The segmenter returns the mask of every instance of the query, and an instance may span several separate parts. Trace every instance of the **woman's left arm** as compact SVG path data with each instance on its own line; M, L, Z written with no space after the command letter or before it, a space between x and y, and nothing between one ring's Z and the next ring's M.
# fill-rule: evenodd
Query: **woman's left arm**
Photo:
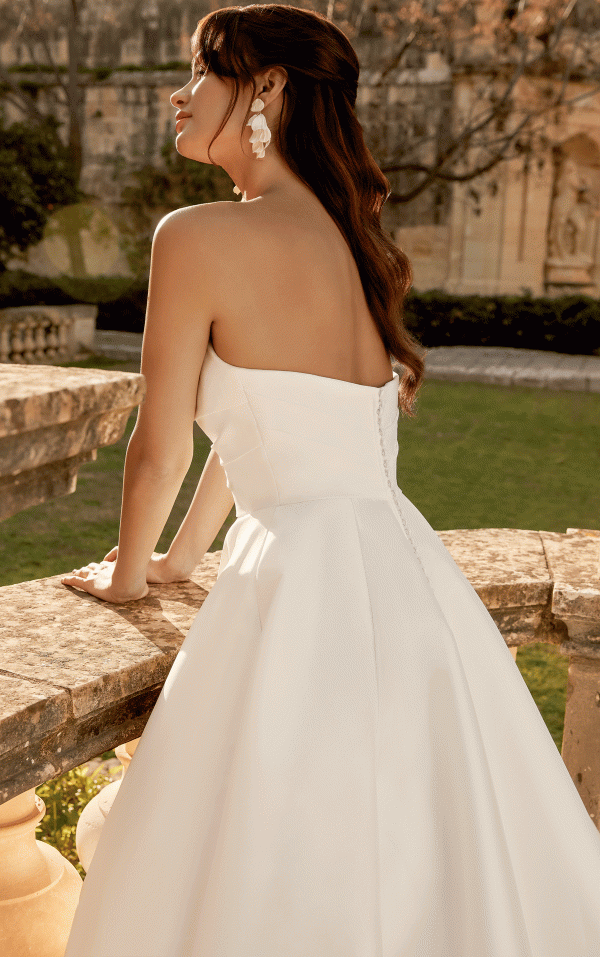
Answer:
M221 203L182 208L168 214L158 224L153 237L147 307L140 370L146 381L146 389L128 445L125 462L117 561L90 562L88 576L64 576L61 581L78 587L108 601L121 602L143 597L147 594L146 573L149 562L193 458L193 430L200 373L210 336L212 291L210 279L214 272L210 259L216 254Z
M146 572L149 561L170 514L191 461L179 469L167 470L157 469L152 462L145 461L130 438L126 454L124 471L118 553L112 579L116 594L137 597L147 593L146 584Z

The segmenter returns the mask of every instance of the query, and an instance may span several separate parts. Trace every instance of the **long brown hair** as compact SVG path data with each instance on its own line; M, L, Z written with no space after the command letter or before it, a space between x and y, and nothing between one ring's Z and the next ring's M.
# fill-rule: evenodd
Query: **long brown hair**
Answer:
M274 132L275 146L292 171L310 188L339 227L355 258L368 306L391 358L406 367L399 382L399 408L412 417L415 397L424 375L423 348L407 329L403 321L403 304L413 278L410 261L380 226L380 211L392 188L364 142L362 127L355 112L360 67L357 55L345 34L321 13L284 4L255 4L217 9L200 20L191 39L192 66L234 80L234 89L226 114L208 149L226 124L237 102L240 86L252 85L252 103L256 93L255 75L275 65L284 68L287 74L279 125Z

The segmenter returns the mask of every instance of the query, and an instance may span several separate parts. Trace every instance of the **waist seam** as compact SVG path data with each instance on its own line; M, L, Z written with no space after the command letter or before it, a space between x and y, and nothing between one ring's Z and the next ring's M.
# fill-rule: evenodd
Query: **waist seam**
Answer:
M393 502L393 495L388 491L384 490L381 494L371 495L356 494L355 492L336 495L332 495L318 496L296 500L289 502L273 503L251 511L242 509L240 513L240 517L244 515L253 515L262 512L302 504L308 504L313 502L333 500L349 500L353 501L360 500Z

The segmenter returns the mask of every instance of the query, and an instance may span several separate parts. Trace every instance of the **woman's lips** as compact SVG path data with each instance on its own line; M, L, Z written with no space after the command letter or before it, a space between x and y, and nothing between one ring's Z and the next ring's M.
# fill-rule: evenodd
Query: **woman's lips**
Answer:
M180 124L190 118L192 117L188 116L184 116L186 117L182 117L177 120L176 121L176 129L179 123Z

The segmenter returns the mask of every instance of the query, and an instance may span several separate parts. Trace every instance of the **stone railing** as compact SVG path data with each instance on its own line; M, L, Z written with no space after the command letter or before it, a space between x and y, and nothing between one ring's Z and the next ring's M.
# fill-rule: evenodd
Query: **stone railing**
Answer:
M120 779L105 786L86 806L77 826L76 847L82 865L87 872L106 816L181 643L217 577L221 551L209 552L187 582L153 586L145 600L119 606L64 587L59 576L0 587L0 645L3 649L0 673L0 825L4 839L0 849L0 951L4 957L59 957L63 954L82 883L77 870L47 843L35 840L35 828L45 813L35 788L114 747L123 767ZM570 659L562 757L596 826L600 823L600 723L597 716L600 697L600 531L569 529L566 534L508 529L439 531L441 538L486 605L515 657L518 646L536 642L550 643Z
M92 348L98 307L94 305L73 304L69 305L30 305L0 309L0 363L37 364L51 364L72 360L83 347Z
M6 518L32 505L75 490L79 464L96 458L97 448L122 438L130 412L142 401L146 386L144 375L89 369L40 366L0 363L0 518ZM45 805L34 789L15 792L7 802L0 796L0 956L5 957L62 957L82 883L78 872L53 846L35 839L35 825L45 816ZM42 679L39 685L45 703L37 716L22 707L21 693L27 688L17 672L5 671L19 634L7 620L0 658L0 713L9 718L0 735L0 749L6 757L13 749L14 735L43 728L49 716L59 714L65 702L58 690ZM53 614L52 604L30 616L26 607L21 609L22 626L31 633L42 627ZM53 766L47 765L48 777L54 776ZM59 754L63 745L52 742ZM22 719L33 724L19 726ZM28 688L34 691L35 681Z
M130 413L140 402L145 391L145 378L140 374L71 367L6 364L0 364L0 520L25 508L75 490L78 469L83 462L95 460L98 447L114 443L123 435Z

